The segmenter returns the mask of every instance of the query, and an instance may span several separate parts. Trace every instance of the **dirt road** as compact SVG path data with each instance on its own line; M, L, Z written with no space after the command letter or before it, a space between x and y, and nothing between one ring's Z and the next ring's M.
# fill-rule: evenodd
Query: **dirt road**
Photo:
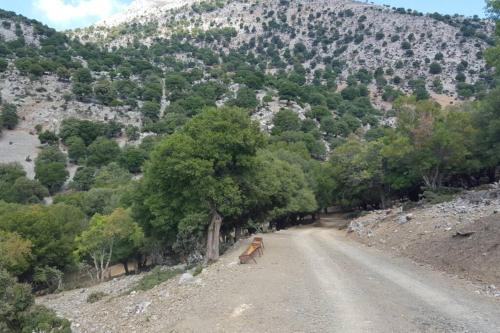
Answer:
M202 301L192 307L191 314L175 326L174 332L345 332L500 332L500 302L475 293L472 286L439 273L430 271L400 258L390 258L380 252L348 240L337 230L321 228L305 228L288 230L266 236L266 253L257 264L240 266L245 273L236 278L220 298L211 302Z
M469 332L500 332L500 300L477 294L474 285L415 264L403 258L395 258L346 238L343 232L332 228L305 227L286 230L264 235L265 253L256 264L238 265L237 260L246 243L222 256L220 261L206 268L194 283L180 285L177 278L146 292L120 296L121 291L116 287L117 293L97 303L89 304L85 302L87 295L97 289L73 290L39 300L72 320L74 332L231 332L325 332L354 333ZM107 282L119 286L121 280Z

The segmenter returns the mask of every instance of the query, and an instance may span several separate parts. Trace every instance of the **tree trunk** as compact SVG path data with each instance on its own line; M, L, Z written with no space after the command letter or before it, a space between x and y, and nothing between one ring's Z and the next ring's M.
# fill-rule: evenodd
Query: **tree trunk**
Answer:
M241 225L236 225L235 228L235 235L234 242L237 242L241 237L242 230Z
M423 178L425 185L433 190L435 190L439 187L441 186L441 178L440 169L439 165L437 166L436 166L434 170L429 171L429 174L425 175Z
M128 276L130 273L128 267L128 260L125 260L121 262L123 266L125 273Z
M386 209L387 207L386 195L384 190L381 190L380 193L380 205L381 209Z
M494 183L496 180L496 167L493 167L489 168L487 172L488 172L488 176L489 180L490 183Z
M206 251L205 262L216 261L219 257L219 250L220 230L222 223L222 217L217 211L213 210L212 218L207 232L207 249Z

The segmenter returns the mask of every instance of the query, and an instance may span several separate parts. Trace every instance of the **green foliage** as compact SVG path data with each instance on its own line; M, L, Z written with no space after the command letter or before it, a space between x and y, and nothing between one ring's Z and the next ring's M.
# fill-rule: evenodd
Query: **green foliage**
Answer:
M112 138L118 136L121 132L121 125L112 121L106 123L100 122L95 122L87 120L82 120L74 118L67 118L63 120L59 134L64 143L68 144L67 140L72 137L78 137L82 139L87 147L89 145L99 137L105 136L103 137Z
M69 187L79 191L88 191L93 186L95 182L96 168L92 167L78 167L73 178L73 180Z
M87 303L95 303L101 300L107 296L108 296L108 294L104 292L96 291L98 292L93 292L90 294L89 295L86 300Z
M100 80L95 84L93 88L96 99L102 104L107 106L112 105L112 103L116 101L117 96L117 92L116 90L110 81L106 80Z
M301 121L297 114L293 111L288 109L283 109L274 115L273 122L274 126L272 130L272 135L278 135L284 132L289 131L299 131L301 128Z
M68 320L57 317L54 311L38 305L34 305L27 311L23 313L22 320L22 333L37 332L69 333L71 333L71 325Z
M187 214L197 212L202 213L210 209L216 210L224 216L237 215L241 209L242 189L238 181L238 175L250 169L252 164L251 157L256 154L256 150L264 144L264 138L256 124L251 122L247 114L241 109L230 108L214 109L207 110L195 117L180 130L168 137L158 145L145 172L146 203L148 208L155 217L143 216L145 225L153 226L166 238L175 237L178 222Z
M159 266L154 268L151 272L142 278L133 289L139 291L146 291L151 289L160 284L169 280L182 273L183 271L179 269L163 269Z
M35 160L35 178L48 189L50 193L54 193L60 189L70 174L66 169L66 157L57 147L51 146L43 149L39 154Z
M13 130L17 125L19 121L17 113L17 108L15 105L11 104L3 104L2 109L1 117L3 126L4 127L10 130Z
M125 128L125 133L129 141L135 141L139 139L140 137L140 131L138 127L137 126L129 125Z
M17 163L9 163L5 164L0 164L0 200L3 200L7 202L20 203L39 203L44 197L48 196L48 192L46 188L41 185L38 181L26 178L26 174L21 165Z
M231 102L231 104L238 107L251 109L257 107L258 103L257 99L256 98L255 90L246 87L242 87L238 90L236 98Z
M17 178L26 176L26 173L23 168L21 164L16 162L17 163L0 163L0 182L3 182L11 184L15 182Z
M31 267L41 267L48 266L63 269L72 264L74 259L72 254L75 248L74 237L83 230L86 224L84 214L77 208L61 204L56 204L49 206L33 205L29 206L14 204L8 204L0 202L0 230L4 230L11 233L17 233L20 237L31 242L32 246L32 256L30 261Z
M131 146L127 146L122 152L120 156L119 161L120 165L127 170L132 173L139 173L143 164L147 160L148 156L147 152L143 149Z
M44 144L54 145L58 143L59 138L55 133L51 131L45 130L44 132L40 133L38 137L41 143Z
M33 281L39 288L46 289L49 293L53 293L59 290L60 291L62 287L63 272L58 269L53 267L46 266L44 267L36 267L35 272L33 276Z
M88 217L92 217L95 213L104 214L110 214L114 209L118 207L121 195L119 189L103 188L91 188L90 191L59 194L54 197L54 203L62 203L77 207Z
M87 164L91 166L102 166L107 164L113 161L117 161L121 151L116 141L103 137L99 137L88 146L87 153Z
M0 267L6 270L13 275L17 276L25 272L29 268L31 259L31 251L32 243L28 240L23 239L18 234L0 230Z
M154 101L146 101L141 109L141 112L143 116L144 117L151 120L156 121L159 119L160 111L160 104Z
M446 188L443 187L432 190L424 190L422 196L426 202L430 203L431 204L437 204L451 201L460 193L461 189L453 188Z
M0 72L3 72L7 70L8 66L8 62L4 59L0 59Z
M131 174L127 170L123 168L116 162L113 162L100 168L95 175L93 186L100 188L115 188L128 183L131 179Z
M80 163L85 160L87 153L87 148L84 141L81 137L77 136L72 136L66 139L66 143L68 150L68 156L70 160L71 161L75 162Z
M429 69L429 73L434 75L439 74L442 72L442 68L441 65L435 62L434 62L430 64Z
M81 235L76 238L78 255L83 258L89 258L89 262L93 264L96 270L98 279L103 280L106 272L112 260L118 261L132 253L142 244L144 235L142 230L133 220L127 211L122 208L117 208L108 216L98 214L94 215L89 223L89 227L83 231Z
M22 328L23 314L34 302L34 298L31 294L31 289L29 285L17 283L16 279L9 275L4 269L0 269L0 329L5 332L14 331L18 331Z
M8 202L27 204L28 203L40 203L44 198L49 196L49 193L46 187L45 187L38 181L29 179L23 176L16 179L14 183L0 183L0 188L2 191L0 198Z

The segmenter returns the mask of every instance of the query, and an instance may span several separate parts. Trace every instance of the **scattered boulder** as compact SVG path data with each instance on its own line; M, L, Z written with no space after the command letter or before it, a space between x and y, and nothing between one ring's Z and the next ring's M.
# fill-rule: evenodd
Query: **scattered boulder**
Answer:
M181 274L181 276L179 282L179 284L189 284L194 282L194 278L192 274L188 272Z
M151 304L153 302L149 301L145 301L138 304L136 304L135 309L135 314L140 314L144 313Z
M401 224L405 224L412 220L414 218L413 214L407 214L402 216L398 219L398 223Z

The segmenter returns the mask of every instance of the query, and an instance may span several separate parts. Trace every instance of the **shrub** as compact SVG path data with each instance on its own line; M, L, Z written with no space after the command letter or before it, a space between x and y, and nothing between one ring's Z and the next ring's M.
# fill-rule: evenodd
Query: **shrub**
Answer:
M4 104L2 110L1 118L2 118L3 127L8 128L6 129L12 130L16 127L19 121L17 113L17 109L15 105L11 104Z
M39 332L62 333L71 333L71 325L69 321L65 319L57 317L54 311L50 310L43 306L34 305L26 312L22 314L22 332Z
M66 169L66 156L56 147L52 146L44 149L38 156L35 161L35 178L52 193L58 191L62 186L69 175L68 171Z
M44 267L38 267L35 269L35 273L33 277L33 281L41 288L46 289L49 293L53 293L62 289L62 284L63 272L53 267L46 266Z
M184 271L180 269L163 269L160 267L155 267L150 273L142 278L134 288L134 290L139 290L144 291L149 290L162 283L182 273Z
M39 136L38 136L41 143L44 144L46 143L50 145L53 145L57 143L59 138L58 137L55 133L51 131L45 130L45 131L39 134Z
M435 74L440 74L442 72L442 68L441 65L435 62L429 66L429 70L430 74L437 75Z
M197 276L197 275L201 274L201 273L203 270L203 266L201 265L197 265L193 273L193 276Z
M88 148L88 154L87 161L88 165L95 166L102 166L107 164L113 161L116 161L120 154L120 149L118 145L115 141L108 139L104 137L98 137Z
M93 303L97 302L101 300L108 295L107 293L98 291L100 292L94 292L90 294L89 295L87 298L87 303Z
M461 189L448 187L443 187L432 190L430 189L426 189L423 194L424 201L431 204L438 204L443 202L447 202L453 200L457 194L461 193Z

